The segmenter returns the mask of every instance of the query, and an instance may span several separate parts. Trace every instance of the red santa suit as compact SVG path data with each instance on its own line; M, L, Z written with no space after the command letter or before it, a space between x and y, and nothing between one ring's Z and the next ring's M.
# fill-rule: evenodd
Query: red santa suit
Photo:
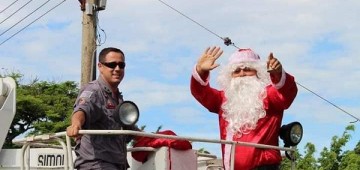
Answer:
M294 99L297 93L297 87L293 76L290 75L283 70L280 80L274 80L277 78L270 77L273 83L267 86L266 89L267 96L263 101L263 105L266 112L266 116L258 120L256 128L247 134L242 134L241 136L232 134L231 132L227 132L227 127L228 123L224 118L224 113L221 107L226 99L224 91L220 91L209 86L209 76L204 81L197 73L195 68L191 80L191 93L201 104L211 112L218 114L220 133L221 140L229 140L278 146L279 134L284 110L290 106ZM234 163L235 170L250 170L259 166L268 165L279 165L282 159L281 156L280 151L275 149L262 149L253 147L237 145L235 151L235 165ZM227 169L230 165L230 161L231 145L226 145L222 144L222 152L224 167Z

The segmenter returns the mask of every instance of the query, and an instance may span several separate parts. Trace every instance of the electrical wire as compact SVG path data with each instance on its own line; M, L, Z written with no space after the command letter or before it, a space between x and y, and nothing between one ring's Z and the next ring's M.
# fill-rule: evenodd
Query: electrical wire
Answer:
M58 7L59 6L67 0L64 0L62 1L53 7L51 8L43 14L37 18L21 29L5 40L0 43L0 46L9 40L22 31L35 22L47 14L51 11Z
M0 36L1 36L17 25L30 16L45 5L51 0L47 0L46 2L41 5L33 11L20 20L9 28L0 34Z
M97 12L96 18L97 28L96 30L97 34L96 32L97 41L96 45L99 46L103 45L106 41L107 37L106 32L105 33L104 29L101 28L98 15L98 10ZM104 36L104 40L102 41L101 35L99 31L97 30L99 29L103 32Z
M13 2L2 10L1 12L0 10L0 13L3 13L5 11L18 1L19 0L16 0Z
M240 48L236 46L232 41L231 43L231 39L228 37L222 37L209 29L193 19L189 17L175 8L161 0L158 0L158 1L167 6L184 17L188 19L196 24L209 32L219 38L223 40L225 45L229 46L230 45L234 46L235 48L240 49Z
M175 8L166 3L161 0L157 0L159 1L181 15L193 22L201 27L224 41L225 44L229 43L235 47L237 48L239 48L235 46L228 37L223 38L214 32L204 26L198 22L181 12ZM355 119L357 119L354 121L349 123L354 123L360 121L360 119L353 115L348 112L335 104L326 99L313 91L297 82L296 83L303 88L308 91L325 101L341 111L354 118Z
M21 10L23 8L29 4L32 0L29 1L18 9L6 18L2 21L0 23L1 24L6 21L6 20L10 18L15 14Z
M345 113L354 118L355 119L357 120L354 121L349 123L354 123L358 121L360 121L360 119L351 114L345 110L338 106L332 102L326 99L313 91L301 84L297 82L296 82L298 85L310 92L320 98L328 103L333 106Z

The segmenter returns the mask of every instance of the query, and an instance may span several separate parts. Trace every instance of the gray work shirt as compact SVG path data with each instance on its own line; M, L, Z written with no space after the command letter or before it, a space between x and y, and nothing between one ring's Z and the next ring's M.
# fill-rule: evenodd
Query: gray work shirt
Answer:
M121 93L113 94L107 83L100 77L98 79L87 84L80 92L75 103L74 112L81 110L85 112L86 119L82 129L101 130L116 130L121 128L121 125L114 120L113 115L118 104L124 102ZM128 167L126 156L127 152L126 148L126 144L128 141L128 136L120 135L84 135L76 142L75 151L77 157L75 161L75 167L79 169L94 168L102 169L99 164L102 162L114 164L117 166L124 166ZM113 96L119 96L116 98Z

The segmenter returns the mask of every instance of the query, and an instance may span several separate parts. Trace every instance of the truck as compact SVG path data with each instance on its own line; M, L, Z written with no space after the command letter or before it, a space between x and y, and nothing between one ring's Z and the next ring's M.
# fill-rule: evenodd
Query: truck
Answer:
M11 142L20 146L20 149L0 149L0 169L7 170L41 170L45 169L54 170L74 170L74 161L76 157L71 141L70 137L66 135L66 132L58 132L58 133L24 137L24 138L15 139ZM186 149L186 150L174 148L167 146L162 146L157 148L149 147L129 147L127 149L127 157L131 170L224 170L222 160L215 155L203 153L194 149ZM230 170L234 170L234 155L235 145L242 145L252 147L277 149L285 151L287 157L291 159L292 165L292 169L295 169L295 163L294 154L296 149L296 145L292 146L282 147L251 143L222 140L180 136L163 134L158 134L135 131L127 130L80 130L80 134L101 135L131 135L159 139L169 139L181 141L200 142L232 145L231 160ZM0 146L3 146L9 128L16 113L16 84L14 79L8 77L0 79ZM302 130L296 122L283 134L296 144L301 141ZM132 152L147 152L147 161L139 161L133 158ZM119 112L124 119L129 120L128 116L133 118L134 116L127 113ZM136 123L137 119L136 117L132 123ZM134 113L139 117L139 113Z

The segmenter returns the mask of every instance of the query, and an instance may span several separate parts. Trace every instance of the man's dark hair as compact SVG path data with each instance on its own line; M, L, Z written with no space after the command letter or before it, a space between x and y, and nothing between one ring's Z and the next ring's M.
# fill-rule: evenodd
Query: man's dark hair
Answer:
M124 59L125 57L124 52L119 49L114 47L109 47L107 48L102 49L100 53L99 54L99 61L100 63L105 62L105 58L108 53L113 52L119 53L123 55Z

